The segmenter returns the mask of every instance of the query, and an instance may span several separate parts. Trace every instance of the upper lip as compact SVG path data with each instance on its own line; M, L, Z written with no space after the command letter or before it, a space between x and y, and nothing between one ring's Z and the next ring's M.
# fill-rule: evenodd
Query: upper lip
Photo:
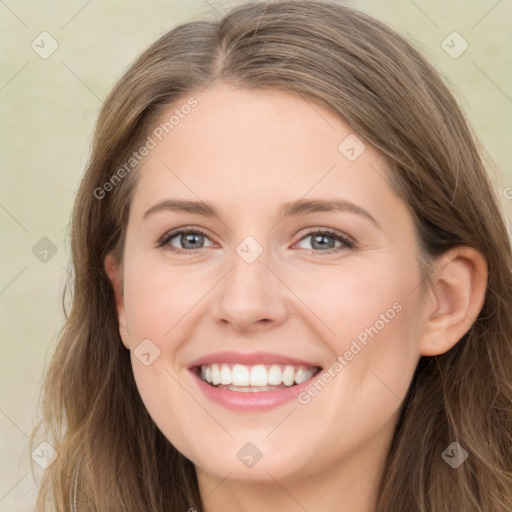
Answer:
M261 364L275 364L299 366L322 367L317 363L283 355L269 352L263 352L243 353L231 351L224 351L206 355L192 362L187 368L191 369L195 367L217 363L223 363L240 364L250 366Z

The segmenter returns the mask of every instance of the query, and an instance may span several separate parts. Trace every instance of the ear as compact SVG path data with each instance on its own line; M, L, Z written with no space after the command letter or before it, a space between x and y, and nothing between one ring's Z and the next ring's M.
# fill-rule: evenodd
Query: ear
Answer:
M117 315L118 319L120 336L125 347L129 350L129 331L127 325L126 313L124 303L123 295L122 272L121 266L116 261L112 254L108 254L104 262L104 268L113 288L115 297Z
M429 291L430 298L429 307L425 309L426 314L425 323L419 347L422 356L433 356L443 354L452 348L468 331L478 316L483 306L487 287L488 269L484 256L478 251L470 247L462 246L453 249L444 254L440 259L433 274L432 285Z

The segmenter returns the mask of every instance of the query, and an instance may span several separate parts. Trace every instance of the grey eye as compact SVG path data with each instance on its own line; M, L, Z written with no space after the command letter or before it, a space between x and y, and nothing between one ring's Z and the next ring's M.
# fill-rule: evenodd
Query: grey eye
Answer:
M200 248L202 243L204 243L204 234L193 232L189 232L191 233L180 234L172 238L178 238L182 244L182 248L189 249L195 249Z

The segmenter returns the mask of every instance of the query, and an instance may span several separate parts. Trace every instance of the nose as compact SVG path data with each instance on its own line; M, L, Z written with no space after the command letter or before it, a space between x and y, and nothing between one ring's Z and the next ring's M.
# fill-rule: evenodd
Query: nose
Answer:
M269 266L264 253L252 263L245 262L236 252L233 256L231 269L219 284L213 310L215 321L225 326L228 325L238 332L258 332L265 329L274 328L284 322L288 313L287 306L288 289Z

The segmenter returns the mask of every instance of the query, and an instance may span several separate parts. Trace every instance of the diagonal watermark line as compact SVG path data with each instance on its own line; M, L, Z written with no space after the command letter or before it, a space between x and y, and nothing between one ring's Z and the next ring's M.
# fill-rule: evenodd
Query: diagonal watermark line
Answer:
M60 28L63 29L82 11L91 2L91 0L87 0L87 1L71 18Z
M229 29L233 30L232 23L227 19L225 14L222 14L219 10L215 8L209 0L203 0L217 15L219 19L215 21L217 21L223 25L218 28L221 32L225 33L226 29L223 27L225 26ZM209 83L202 89L202 93L213 84L221 76L224 71L224 64L222 64L221 68L213 77ZM256 34L261 21L261 17L258 21L256 30L254 32L250 37L251 40ZM262 15L262 18L266 11L266 6Z
M386 388L400 401L398 402L402 402L402 399L385 383L370 367L369 370Z
M73 69L63 61L61 61L64 66L87 88L100 102L104 106L104 100L84 81L77 73L73 71ZM121 121L119 117L115 107L105 106L110 114L117 118ZM65 230L69 226L71 219L68 222L67 226L64 227L61 232Z
M452 197L450 201L450 205L453 205L453 202L455 198L457 189L458 187L460 175L460 169L457 167L456 181Z
M79 75L74 71L63 61L61 61L64 66L84 85L102 104L104 102L103 101L85 81L81 79Z
M7 419L26 437L28 440L29 436L10 418L2 409L0 409L0 413L2 413L5 417Z
M403 93L395 103L395 105L400 104L400 103L404 97L410 94L418 87L419 83L425 79L425 77L435 71L437 72L436 65L438 67L439 61L433 65L428 67L427 71L419 77L419 78L415 83L413 80L413 85ZM373 128L379 124L379 119L377 122L372 125L370 129L373 131Z
M8 81L1 87L0 88L0 92L15 78L22 72L29 63L30 62L26 62Z
M384 173L379 172L379 171L372 163L368 163L369 167L371 167L374 172L386 183L388 187L392 190L394 189L394 186L392 182L388 176Z
M27 29L30 27L23 21L23 19L19 16L6 4L4 0L0 0L0 3L4 5Z
M499 301L503 301L503 297L499 295L498 294L493 288L489 286L489 281L488 277L487 279L483 276L480 273L476 268L473 268L473 269L482 279L486 281L486 294L488 290L489 291L493 293L492 294L496 296L496 297ZM475 322L477 319L476 317Z
M0 294L1 294L17 279L28 267L28 265L27 265L6 285L0 290Z
M267 438L284 422L294 411L295 413L295 409L294 409L274 427L265 437L266 438Z
M322 115L308 99L299 92L300 93L298 93L301 97L321 118L333 131L336 131L336 128L330 124L328 120Z
M503 91L499 85L494 82L490 76L486 73L473 61L472 60L473 65L493 84L511 103L512 101L512 99Z
M124 331L129 338L131 338L131 334L129 330L130 329L125 328L125 327L120 325L119 327Z
M251 39L256 35L262 20L266 14L267 8L267 3L264 7L264 9L262 14L259 18L253 33L251 37Z
M212 490L205 496L202 499L203 502L207 500L206 499L213 494L216 489L222 485L227 478L234 472L232 471L230 471Z
M471 28L473 29L479 24L489 15L491 11L493 11L498 4L501 3L501 0L499 0L480 18Z
M234 267L231 267L205 294L195 303L191 306L187 312L171 327L165 332L163 336L165 337L186 315L190 313L190 312L200 301L204 299L204 297L214 289L218 284L233 268Z
M278 276L273 272L271 268L266 265L265 265L267 269L275 275L292 293L308 308L315 317L319 319L332 334L336 335L336 333L317 315L288 285Z
M413 0L409 0L411 4L412 4L428 19L435 27L439 29L439 26L417 5Z
M420 280L405 296L406 299L409 295L410 295L418 288L424 283L425 283L432 274L438 270L438 266L434 265L432 265L432 267L428 273L427 275L423 276Z
M301 196L300 199L303 199L316 186L321 181L336 167L335 163L326 173L317 180L317 182L312 185L306 192L306 193ZM271 227L267 232L268 233L280 222L284 219L284 216L283 216L277 220Z
M0 502L4 500L21 482L23 480L31 473L27 472L24 476L19 479L1 498L0 496Z
M275 483L289 495L297 504L303 511L308 512L306 508L284 487L269 471L265 472L273 479Z
M26 233L30 233L29 232L21 222L6 208L0 203L0 207L19 225Z
M204 1L219 17L223 17L224 15L215 7L212 4L209 0L204 0Z
M234 438L234 437L216 418L197 400L179 381L166 369L163 370L190 396L208 415L232 438Z
M206 204L203 199L199 197L196 192L193 191L183 180L183 179L178 176L175 171L173 171L165 162L164 165L169 171L173 173L176 178L180 180L183 185L193 194L198 198L198 200L206 206ZM222 221L222 219L218 218L219 221L231 232L233 232L231 228Z
M413 84L411 88L406 90L395 103L396 104L400 104L400 103L404 97L412 93L418 86L420 82L424 80L426 76L434 72L435 71L437 72L436 66L437 67L439 63L439 61L433 65L428 67L427 71L419 77L419 78L415 83L413 80ZM370 128L372 129L379 123L377 122Z
M214 76L202 90L201 92L203 93L219 78L220 74L220 73Z
M71 218L66 225L66 226L63 227L60 231L60 233L62 233L69 228L71 222Z

